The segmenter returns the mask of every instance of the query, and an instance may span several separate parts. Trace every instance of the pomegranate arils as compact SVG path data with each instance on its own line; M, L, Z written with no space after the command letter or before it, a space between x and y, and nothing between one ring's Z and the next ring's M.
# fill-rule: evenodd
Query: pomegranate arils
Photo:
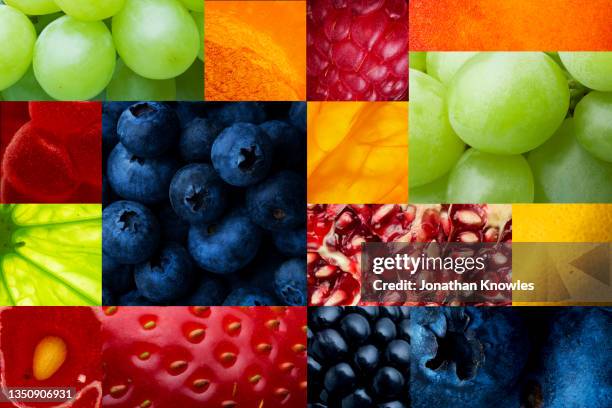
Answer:
M510 213L506 207L482 205L392 205L308 205L308 256L307 260L309 295L309 304L314 305L343 305L358 304L360 300L362 242L416 242L431 243L415 249L411 256L419 256L423 251L430 257L439 256L445 242L463 242L467 244L478 242L511 242L512 225ZM475 254L473 246L458 247L451 256L485 255L494 269L509 271L511 267L510 248L502 244L498 247L482 248L482 254ZM452 276L449 271L431 271L430 281L448 281ZM402 299L393 292L385 300L402 303ZM495 220L495 224L490 224L489 220Z

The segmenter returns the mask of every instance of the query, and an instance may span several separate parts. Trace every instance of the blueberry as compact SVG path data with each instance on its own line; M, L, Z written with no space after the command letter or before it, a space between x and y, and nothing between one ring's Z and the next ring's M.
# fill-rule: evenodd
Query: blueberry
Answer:
M102 273L104 286L106 287L115 294L123 294L133 289L134 285L134 279L131 265L120 264L113 258L109 256L104 252L102 254Z
M325 362L332 362L340 360L348 351L348 345L341 335L336 330L330 329L326 329L316 333L312 348L313 355L320 361Z
M574 407L610 408L612 397L612 347L609 342L612 335L612 309L595 307L564 307L552 315L552 323L542 348L541 359L543 372L539 380L542 396L542 406L551 408Z
M128 102L115 102L111 103L106 103L103 105L102 116L102 138L103 150L107 155L119 141L119 138L117 134L117 125L119 118L125 109L126 109L132 104Z
M155 305L154 303L145 298L136 290L134 290L124 295L119 298L118 305L125 306L151 306Z
M329 307L320 307L315 309L310 313L309 318L309 323L315 326L316 328L321 329L332 326L334 324L341 318L343 312L341 307L335 306L331 306Z
M375 393L380 397L388 399L392 398L400 394L405 383L404 378L400 372L396 369L391 367L384 367L379 369L374 376L372 387Z
M354 356L354 361L355 367L359 369L362 373L369 373L376 369L379 363L380 358L380 354L377 348L373 345L369 344L361 347L357 350Z
M151 158L159 156L166 152L175 144L178 137L180 127L177 115L168 105L156 102L140 102L131 106L123 112L119 120L117 131L121 142L132 154L145 158Z
M193 119L200 117L204 117L206 114L204 104L188 102L177 102L176 105L175 111L180 123L181 128L186 128Z
M102 233L103 247L106 252L111 254L114 259L121 263L134 264L142 262L149 258L157 248L160 240L160 226L154 214L147 208L141 204L130 201L116 201L103 210L103 229Z
M306 120L307 104L304 102L294 102L290 108L289 117L290 120L293 125L304 133L306 132Z
M340 321L340 329L345 338L349 338L353 344L362 344L367 340L371 333L370 325L367 319L361 315L356 313L349 313Z
M303 256L306 252L306 231L305 227L300 229L282 231L278 231L273 234L273 240L276 247L282 254L289 256Z
M222 304L228 293L227 287L222 280L212 276L207 276L202 279L197 288L187 299L184 303L187 305L199 306L197 305L208 306L213 306Z
M102 204L104 207L108 205L112 200L111 188L109 186L107 178L105 174L103 174L102 177Z
M265 121L266 117L265 111L259 103L251 102L240 102L236 103L230 103L226 104L215 112L213 113L214 119L218 120L222 125L226 127L239 122L259 124Z
M372 398L368 394L365 389L361 388L355 391L342 399L342 403L341 408L371 408L372 404Z
M188 223L177 215L170 204L164 204L158 212L158 218L160 222L162 235L163 240L175 242L181 244L186 243L189 229L189 223Z
M410 362L410 345L407 341L403 340L392 340L387 346L385 353L385 358L388 364L395 367L399 369L408 369Z
M356 376L352 368L349 364L343 362L331 367L326 373L324 379L324 388L330 393L338 393L341 395L350 390L354 384Z
M306 261L303 259L294 258L285 261L275 273L274 280L274 286L275 292L279 299L289 306L297 306L306 305L307 290L306 287Z
M304 224L305 220L305 211L304 204L306 199L305 180L296 173L289 171L282 171L271 176L260 184L248 188L246 195L246 202L250 217L255 223L268 230L278 231L294 229Z
M275 298L263 291L249 288L239 288L232 291L227 297L223 303L224 306L267 306L275 305L279 302Z
M377 343L382 344L387 343L396 337L396 329L395 325L391 319L387 317L379 319L375 324L373 332L373 338Z
M221 180L217 175L211 165L207 164L190 164L177 171L170 184L170 190L169 194L172 207L177 215L186 221L193 224L200 224L210 222L219 218L223 212L227 204L227 189Z
M216 223L205 225L192 225L189 231L188 242L189 252L200 267L210 272L221 274L233 273L244 267L253 260L260 246L262 232L256 225L252 223L242 210L234 210Z
M500 407L519 406L519 393L515 386L525 366L530 346L524 323L516 308L445 307L427 308L412 308L410 319L412 388L420 390L411 394L411 405L416 408L433 406L464 405L479 407L496 406Z
M186 250L182 246L171 242L167 244L157 253L147 261L136 266L134 270L134 274L136 285L141 295L153 302L158 303L166 303L177 299L187 294L195 279L192 262Z
M179 144L179 150L182 158L188 162L210 162L211 158L211 149L214 141L218 135L223 129L216 121L206 118L195 118L184 128L181 134Z
M211 158L215 169L223 180L229 184L236 186L248 186L257 183L266 177L271 167L273 154L272 146L266 134L256 126L248 123L237 123L221 132L212 145Z
M273 148L273 153L276 161L281 165L285 167L289 167L298 169L303 166L306 160L305 153L305 137L297 128L285 122L277 120L273 120L262 123L259 127L267 134Z
M148 204L159 202L167 199L169 186L173 176L179 166L178 162L174 158L167 156L147 159L135 156L126 149L120 142L115 147L109 157L107 166L108 180L114 192L123 198Z

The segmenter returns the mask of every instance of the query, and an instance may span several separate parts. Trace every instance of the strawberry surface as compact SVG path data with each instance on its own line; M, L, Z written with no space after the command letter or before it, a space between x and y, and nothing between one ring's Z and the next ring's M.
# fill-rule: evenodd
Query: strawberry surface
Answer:
M302 407L306 405L306 313L303 307L107 307L99 311L102 324L104 378L103 391L103 403L104 407L181 408L203 407L240 408Z
M381 101L408 100L408 0L309 0L307 11L307 86L308 100L354 100Z

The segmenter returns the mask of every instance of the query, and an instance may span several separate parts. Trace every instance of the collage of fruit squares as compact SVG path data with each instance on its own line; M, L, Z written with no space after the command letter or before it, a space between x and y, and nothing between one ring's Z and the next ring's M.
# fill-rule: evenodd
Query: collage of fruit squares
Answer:
M612 0L460 0L0 0L0 408L612 408Z

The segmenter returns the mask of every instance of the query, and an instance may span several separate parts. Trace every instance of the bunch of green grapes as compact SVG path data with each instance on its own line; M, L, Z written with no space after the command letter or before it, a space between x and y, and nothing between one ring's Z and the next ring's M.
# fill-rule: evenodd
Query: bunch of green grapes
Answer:
M203 99L203 0L0 0L0 96L5 100L145 100L149 99L173 100L182 95L194 95L196 99ZM194 69L202 74L194 77Z
M612 52L429 52L410 54L410 126L410 201L417 202L479 203L550 202L612 202Z

